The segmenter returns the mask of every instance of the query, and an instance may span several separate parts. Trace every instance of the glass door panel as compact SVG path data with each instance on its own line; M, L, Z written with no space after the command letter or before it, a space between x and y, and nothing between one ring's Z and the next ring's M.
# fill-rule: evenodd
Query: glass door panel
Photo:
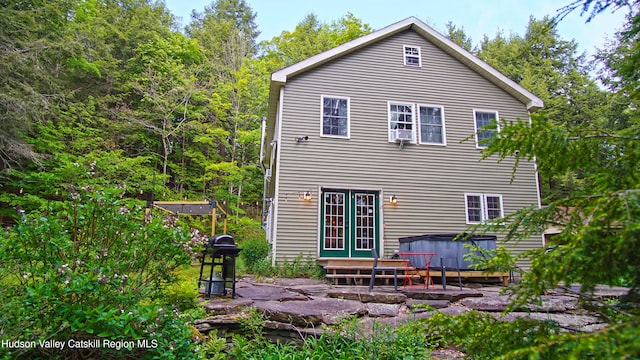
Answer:
M321 256L332 257L348 257L348 251L346 239L347 235L347 193L343 191L328 191L323 193L322 198L321 221L321 241L320 248Z

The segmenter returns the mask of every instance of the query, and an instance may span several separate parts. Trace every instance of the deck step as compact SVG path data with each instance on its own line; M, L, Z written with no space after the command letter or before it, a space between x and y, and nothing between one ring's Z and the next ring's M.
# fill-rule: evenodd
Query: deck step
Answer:
M362 285L363 279L370 279L373 263L373 259L335 259L328 260L324 266L326 273L326 277L333 280L334 284L338 284L339 280L343 279L348 282L351 280ZM378 262L378 267L395 268L398 275L398 279L404 279L409 277L426 279L426 272L423 270L417 270L412 267L407 268L405 261L401 259L380 259ZM505 272L486 272L480 271L460 270L460 276L464 279L479 279L500 278L505 286L509 284L509 273ZM394 278L391 268L388 270L379 270L375 278L383 279L388 284L389 280ZM442 274L440 269L431 269L428 277L441 277ZM457 271L448 270L444 275L448 278L455 279L458 275Z

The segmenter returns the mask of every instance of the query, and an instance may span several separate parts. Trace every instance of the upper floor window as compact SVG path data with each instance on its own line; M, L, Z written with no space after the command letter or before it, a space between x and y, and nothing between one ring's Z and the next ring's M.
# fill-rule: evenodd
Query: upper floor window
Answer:
M401 103L393 103L389 102L388 106L389 114L389 141L394 142L392 141L401 140L414 141L414 108L413 104Z
M322 104L321 135L324 136L342 137L349 138L349 98L344 97L326 96L322 96L321 100Z
M465 194L466 224L476 224L485 221L503 217L503 210L502 197L501 195L487 194Z
M491 138L495 136L495 134L499 129L497 120L498 118L498 112L494 111L474 110L475 128L476 146L479 148L483 148L488 146Z
M404 65L411 66L415 66L420 67L421 65L421 52L420 47L414 46L406 46L405 44L404 49Z
M439 144L446 145L446 139L444 121L444 108L437 106L425 106L419 105L419 123L420 143L433 144Z

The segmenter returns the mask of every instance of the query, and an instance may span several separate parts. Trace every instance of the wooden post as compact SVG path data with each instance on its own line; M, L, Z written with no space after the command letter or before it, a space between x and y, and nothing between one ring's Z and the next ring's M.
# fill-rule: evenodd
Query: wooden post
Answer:
M211 236L214 236L215 234L216 216L216 208L214 207L212 207L211 222ZM225 227L226 227L226 223L225 222ZM225 228L225 233L226 231L226 229Z
M227 220L225 215L223 223L223 233L226 234L227 234Z

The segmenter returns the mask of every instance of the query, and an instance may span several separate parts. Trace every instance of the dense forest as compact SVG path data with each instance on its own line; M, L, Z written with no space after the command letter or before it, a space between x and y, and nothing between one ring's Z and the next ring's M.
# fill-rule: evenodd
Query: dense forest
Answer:
M128 196L143 200L216 199L225 203L238 215L262 205L262 173L258 163L261 118L266 114L269 74L275 70L369 32L370 28L350 14L330 24L322 24L311 14L292 32L284 32L270 41L256 44L259 33L254 13L243 0L215 1L201 13L193 13L191 21L182 32L163 2L140 0L110 1L71 1L4 1L0 15L2 49L0 110L3 125L0 131L0 213L5 224L16 216L16 208L26 211L41 209L50 201L62 200L65 186L126 185Z
M138 0L38 1L4 1L0 13L0 89L0 219L9 225L18 217L17 211L43 210L50 201L63 200L68 186L126 185L127 196L142 200L212 199L224 202L237 215L259 216L262 197L262 173L258 163L261 119L267 112L269 73L372 31L366 23L349 13L330 23L321 23L313 13L302 19L296 28L257 44L259 30L252 10L244 0L215 0L200 13L195 12L183 30L162 1ZM557 18L549 16L542 19L531 18L522 35L485 35L476 47L463 29L449 23L443 33L544 100L548 119L564 127L587 123L618 130L629 125L629 100L616 91L622 85L609 73L620 49L615 43L600 52L595 60L577 52L575 40L560 38L556 30ZM581 173L542 173L543 196L553 198L571 191L581 185ZM600 68L601 79L594 79L595 69Z

